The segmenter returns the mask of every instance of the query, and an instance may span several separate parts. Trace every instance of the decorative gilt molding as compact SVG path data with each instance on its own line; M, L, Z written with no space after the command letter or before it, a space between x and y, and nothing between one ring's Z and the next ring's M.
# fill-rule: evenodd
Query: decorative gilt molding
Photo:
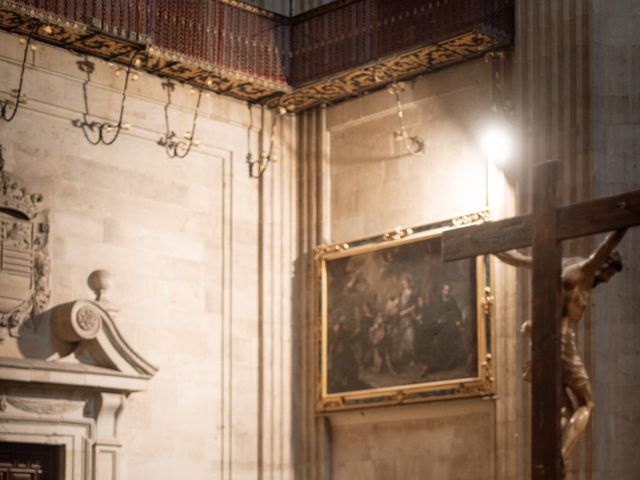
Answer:
M472 31L438 43L425 46L407 53L399 54L364 65L359 66L337 75L317 81L269 101L270 106L281 106L293 113L325 105L360 95L368 91L379 89L393 82L432 72L443 67L481 56L491 50L506 45L503 38L487 33Z
M478 57L511 43L510 35L478 23L473 29L444 40L364 64L356 65L338 74L316 79L304 85L289 86L283 76L287 66L282 66L281 79L257 73L248 74L234 68L227 68L211 61L203 61L191 56L170 51L151 45L151 38L135 32L122 32L114 26L102 25L96 20L93 25L84 25L10 0L0 0L0 29L26 36L30 34L28 21L35 18L43 23L33 34L34 39L81 53L126 65L135 53L144 51L148 52L148 60L142 67L150 74L166 77L217 93L254 103L265 103L271 107L282 107L290 112L295 113L341 101L384 87L394 82L432 72L441 68ZM291 24L322 13L322 9L290 19L236 0L219 0L223 3L259 16L271 19L277 25L287 29ZM207 74L211 82L203 87L202 83ZM327 12L335 7L328 5Z
M337 397L327 400L319 399L316 404L316 410L320 411L343 410L346 406L344 397Z
M220 94L228 95L245 101L258 102L263 98L291 91L286 83L273 81L266 78L244 73L156 47L150 47L149 38L142 36L134 40L102 32L99 26L92 27L75 22L6 0L0 0L0 28L15 33L27 35L31 32L28 27L30 19L36 18L44 23L33 34L34 39L113 62L127 65L133 54L146 50L148 54L145 63L140 67L150 73L193 85ZM202 82L208 73L210 81L205 86Z
M399 240L407 237L413 234L414 230L410 227L396 227L395 229L389 232L384 233L382 237L384 241L388 241Z
M463 396L472 395L482 395L484 396L495 393L495 379L493 374L492 359L491 353L487 353L485 360L480 366L480 382L476 382L467 384L461 384L456 390L456 394Z
M493 365L492 367L493 358L491 353L487 353L485 362L483 362L481 366L483 383L484 383L485 390L494 391L495 385L495 380L493 372Z
M264 78L198 60L154 46L148 49L149 54L147 62L144 67L148 73L161 75L180 82L186 82L209 91L229 95L244 100L256 102L263 98L290 91L292 90L285 82L277 82ZM207 77L207 83L203 83Z
M316 411L325 414L337 411L445 400L455 398L482 397L489 398L495 396L495 382L493 362L494 341L492 313L494 298L492 293L490 264L485 256L474 258L475 267L473 275L469 277L470 287L474 292L473 297L476 350L467 353L465 368L469 368L469 360L473 357L473 369L450 377L438 377L430 380L421 375L412 383L366 387L348 390L330 387L331 331L330 326L337 324L336 317L331 311L336 312L336 295L330 300L330 285L333 280L330 274L331 262L343 262L351 257L392 249L419 245L419 242L439 241L443 233L457 225L480 222L489 218L489 211L485 209L464 216L409 228L399 227L384 234L351 241L349 251L344 251L342 244L322 245L316 248L315 275L318 281L319 303L316 313L314 342L319 359L316 375ZM394 272L407 270L396 266ZM381 311L384 307L380 305L376 311ZM366 384L370 385L368 378L363 380ZM343 287L339 285L337 290L344 291ZM346 329L347 335L354 330ZM376 298L381 296L375 291ZM367 277L363 274L365 284Z
M321 245L314 248L314 257L317 258L323 255L331 253L336 253L344 251L349 249L350 245L347 243L335 243L337 244L325 245Z
M452 226L458 227L472 224L477 223L481 223L486 221L490 221L490 210L487 208L479 211L464 215L452 218Z
M491 315L491 311L495 298L492 294L491 286L486 286L484 290L484 295L481 301L482 307L485 316Z

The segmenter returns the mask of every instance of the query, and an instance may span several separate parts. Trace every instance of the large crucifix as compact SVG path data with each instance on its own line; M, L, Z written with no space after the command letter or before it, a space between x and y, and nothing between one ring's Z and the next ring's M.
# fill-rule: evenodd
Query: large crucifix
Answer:
M532 270L532 359L531 370L532 392L532 409L531 480L558 480L563 478L563 429L561 421L561 410L567 399L566 385L567 369L566 360L563 368L561 356L561 320L566 320L568 301L561 282L561 241L607 231L614 231L592 256L581 263L589 275L596 276L594 269L605 267L609 255L622 236L626 227L640 225L640 190L562 207L557 207L557 179L558 161L538 164L534 169L533 196L533 213L493 222L451 230L444 233L442 241L443 260L448 261L492 253L513 265L529 266ZM532 258L500 252L532 246ZM571 434L575 436L577 429L583 429L590 414L586 413L567 420L579 423ZM590 395L589 378L584 375ZM569 447L565 438L565 452ZM563 281L567 273L566 268L563 273ZM565 422L565 437L567 436L567 426ZM582 305L578 318L582 315Z

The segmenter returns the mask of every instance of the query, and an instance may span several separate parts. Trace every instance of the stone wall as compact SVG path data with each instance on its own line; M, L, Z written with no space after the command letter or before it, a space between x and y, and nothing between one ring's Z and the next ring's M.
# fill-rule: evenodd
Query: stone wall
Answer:
M330 197L328 201L331 222L327 234L331 242L347 241L365 237L401 226L420 225L475 211L485 206L485 162L476 145L476 135L491 113L490 66L480 60L466 65L452 68L408 84L401 96L407 128L410 135L418 135L425 140L424 154L414 156L407 153L402 142L394 140L393 132L400 127L394 96L383 91L328 109L327 127L330 137Z
M129 90L123 120L133 126L111 146L91 146L70 121L81 116L83 75L75 66L80 57L52 47L39 45L33 61L30 54L23 87L28 99L13 122L0 124L0 136L7 170L21 177L32 191L43 193L51 218L52 294L51 305L92 296L86 284L88 273L99 268L111 271L116 283L107 296L120 307L118 326L130 345L160 369L147 391L130 396L120 423L119 438L125 444L121 461L122 478L254 478L259 471L266 477L287 478L290 473L289 428L290 277L292 265L295 165L291 162L295 119L286 116L277 133L279 162L271 165L261 181L249 178L245 162L248 145L249 109L245 103L218 96L204 97L195 135L202 143L183 159L170 159L156 142L165 131L163 109L166 97L159 78L142 74ZM96 60L96 71L89 86L90 111L101 120L116 120L123 77L116 77L106 63ZM23 47L15 36L0 33L0 94L4 99L17 82ZM185 87L177 86L169 114L172 127L180 136L190 128L196 97ZM0 356L21 357L25 352L19 348L41 332L27 331L20 341L0 344ZM260 110L254 107L251 140L254 158L258 158L261 131ZM42 356L44 352L30 351L29 355Z
M315 206L303 205L302 218L309 222L302 234L322 243L346 242L391 230L397 226L420 225L479 210L489 203L495 216L503 216L513 209L512 192L501 171L491 167L487 175L486 162L477 145L477 137L483 126L496 119L491 109L491 66L480 59L409 82L401 95L408 132L425 140L425 153L412 157L394 137L393 132L400 127L394 96L384 90L328 108L323 114L305 115L301 121L308 144L299 146L300 163L307 167L300 196ZM513 282L512 272L495 265L498 397L494 399L472 399L334 413L306 425L299 438L308 447L301 449L301 460L316 465L300 478L365 479L414 478L506 479L515 475L514 439L515 433L515 374L518 368L506 362L514 362L516 325L513 319L514 292L506 285ZM299 397L309 402L306 412L312 410L312 398ZM487 181L492 191L487 199ZM312 376L313 367L303 372Z
M549 160L558 160L562 163L559 193L561 203L569 204L638 188L638 123L638 43L636 34L639 18L637 2L582 0L539 2L530 0L521 0L517 12L514 72L517 114L523 133L522 163L518 173L519 209L523 214L529 210L531 166ZM637 233L637 229L629 231L620 248L626 269L609 283L598 287L593 298L593 307L585 312L578 336L580 354L592 378L596 407L584 438L578 443L567 469L569 479L637 478L640 469L630 439L638 436L638 367L637 330L632 320L637 309L637 297L632 294L638 284ZM563 243L563 254L587 256L604 236L600 235ZM526 473L528 467L528 391L521 398L522 429L525 433L519 468ZM519 314L525 316L529 310L527 277L520 277Z
M558 200L561 205L589 200L593 195L591 153L592 138L590 124L591 107L589 66L590 16L587 0L553 0L546 2L531 0L519 0L516 10L516 36L513 59L513 77L515 108L515 120L519 127L522 139L521 156L516 166L517 211L524 214L531 211L533 166L548 161L559 161ZM530 429L531 410L530 399L531 390L527 384L518 398L518 420L522 434L518 438L518 468L525 479L530 473L531 434ZM566 467L569 479L590 478L594 455L594 435L592 429L588 429L574 450L570 464ZM587 310L580 325L578 349L588 371L593 372L593 322ZM531 277L529 272L520 270L518 274L518 318L528 319L531 311ZM591 236L563 243L563 255L567 257L588 255L596 244ZM520 351L525 358L530 354L527 348Z
M204 100L196 135L203 143L185 159L169 159L155 141L164 133L164 93L158 78L145 75L131 86L123 119L133 126L111 146L90 146L70 121L82 115L82 76L74 63L82 58L41 44L25 74L26 104L13 122L0 124L6 169L22 177L32 191L43 193L51 213L52 305L90 296L85 277L98 267L112 271L116 282L108 296L121 307L117 325L134 348L160 369L147 391L130 396L121 422L122 478L293 478L309 479L410 478L512 479L528 477L528 388L521 384L518 371L527 351L518 336L518 323L528 317L528 276L495 263L497 398L438 402L319 416L315 414L314 280L309 261L314 245L352 240L403 226L428 223L477 210L488 202L496 218L527 211L531 165L554 157L563 160L562 201L568 203L639 187L638 51L637 32L640 14L634 2L546 2L520 1L514 70L515 98L524 135L523 157L515 178L519 195L514 201L510 175L491 168L487 174L474 134L491 113L491 70L481 59L409 82L402 98L409 133L425 139L425 154L413 157L392 137L399 124L393 97L383 90L323 110L285 118L277 134L279 161L271 165L261 181L248 179L246 162L248 126L254 158L268 144L269 127L261 131L261 109L253 107L251 123L247 105L218 95ZM572 479L636 478L640 467L632 449L638 434L639 406L637 299L639 235L631 230L621 247L626 270L595 294L593 312L585 318L580 348L593 379L596 408L591 429L579 446L569 474ZM88 91L91 110L101 119L116 118L122 77L116 78L106 64L99 62ZM3 99L16 84L22 50L15 36L0 33L0 94ZM179 136L189 128L196 97L178 85L170 115ZM0 356L22 357L29 339L43 332L31 329L19 340L0 344ZM590 239L566 246L573 253L588 253L595 243Z
M594 298L595 340L595 364L594 375L596 455L594 479L616 478L631 480L640 475L640 460L634 451L640 432L640 325L638 319L640 300L637 294L640 281L640 229L636 227L628 232L620 247L625 269L607 285L598 290ZM593 0L591 4L592 14L591 72L593 85L593 107L592 126L594 139L593 146L594 196L612 195L640 188L640 53L640 40L637 34L640 24L640 6L637 2L620 0L607 2Z

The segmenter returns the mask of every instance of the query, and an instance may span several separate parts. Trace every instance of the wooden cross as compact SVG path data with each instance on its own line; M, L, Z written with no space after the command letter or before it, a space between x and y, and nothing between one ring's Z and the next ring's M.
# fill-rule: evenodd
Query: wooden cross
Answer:
M561 325L561 241L631 226L640 225L640 190L562 207L558 207L556 202L558 161L538 164L534 169L533 196L533 213L493 222L451 230L444 233L442 241L443 260L448 261L532 246L532 357L533 367L532 390L532 432L531 479L536 480L557 480L562 478L560 410L563 404L560 355Z

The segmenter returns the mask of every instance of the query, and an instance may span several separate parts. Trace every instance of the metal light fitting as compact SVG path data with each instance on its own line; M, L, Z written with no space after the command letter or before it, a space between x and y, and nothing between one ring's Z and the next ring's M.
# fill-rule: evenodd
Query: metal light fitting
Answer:
M253 117L250 103L249 108L250 122L247 133L248 151L246 159L250 178L261 178L270 163L277 161L277 156L274 152L275 136L277 129L277 123L279 118L287 113L287 109L281 105L272 113L272 121L268 149L261 151L260 158L253 160L253 156L251 150L251 140L250 136L253 125ZM262 112L264 116L264 106L262 106L263 111Z
M17 89L12 89L10 94L14 99L8 99L0 100L0 115L3 120L9 122L15 118L20 105L26 103L26 95L22 94L23 87L24 75L29 49L33 52L37 49L36 45L32 44L33 36L41 26L43 26L42 22L36 20L33 23L28 36L26 40L22 37L19 42L25 44L22 60L19 81ZM49 26L44 24L44 28L52 28Z
M405 88L404 82L393 82L389 87L388 92L395 97L398 115L400 122L400 129L393 132L394 138L397 141L402 141L408 153L415 156L420 155L424 150L424 140L420 137L415 135L410 136L406 128L403 107L401 101L400 94Z
M167 91L167 101L164 108L165 123L166 129L165 134L156 142L160 145L164 147L165 151L170 158L183 158L188 155L192 147L196 147L200 144L199 140L195 139L195 131L204 87L202 86L198 89L198 93L196 105L192 122L191 130L184 133L184 139L182 139L170 128L169 115L168 111L171 104L171 94L175 88L175 83L168 79L162 83L162 88ZM207 74L203 85L211 86L210 74ZM195 93L194 88L191 92Z
M78 69L86 74L86 79L83 83L84 112L81 119L74 119L72 123L74 127L81 128L86 139L91 145L97 145L101 143L105 145L110 145L114 143L122 130L128 130L131 125L122 123L127 90L132 69L134 66L139 66L142 62L140 57L143 52L134 52L127 66L120 106L118 121L115 123L107 121L103 122L89 119L90 115L88 97L88 91L87 87L91 80L91 76L95 70L95 63L88 60L88 56L85 54L84 61L77 61ZM138 74L134 72L133 79L137 79ZM119 76L118 69L115 76Z

